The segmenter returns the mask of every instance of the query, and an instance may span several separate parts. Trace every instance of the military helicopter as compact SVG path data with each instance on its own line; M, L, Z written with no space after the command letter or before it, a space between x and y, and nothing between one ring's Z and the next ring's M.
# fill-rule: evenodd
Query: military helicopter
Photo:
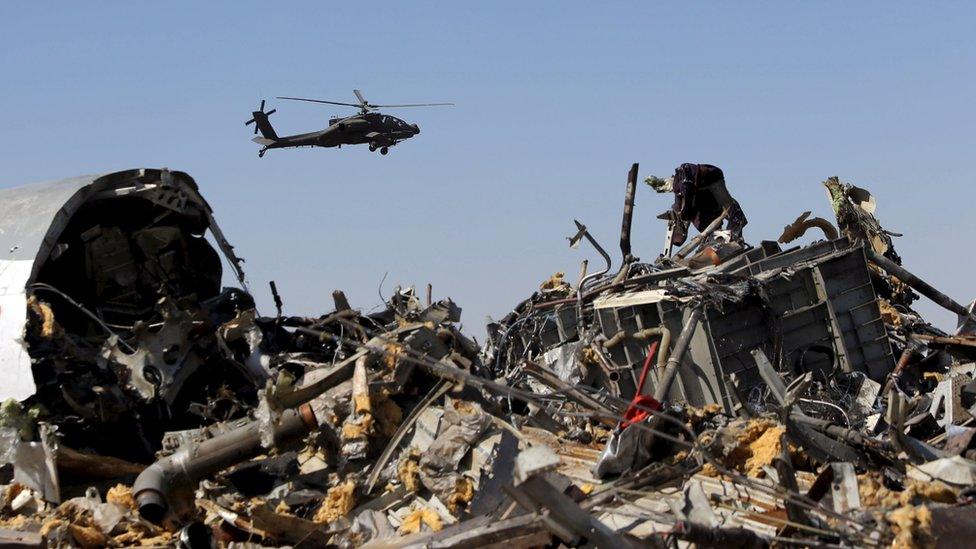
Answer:
M296 147L340 147L344 144L368 144L371 152L378 150L383 156L389 152L389 148L404 140L419 134L420 130L418 124L410 124L399 118L373 111L379 108L442 106L453 105L453 103L403 104L395 105L375 105L368 102L359 90L353 90L359 102L355 104L331 101L293 97L277 97L281 99L354 107L361 110L358 114L345 117L334 117L330 119L328 128L314 132L279 137L267 118L277 110L264 112L265 101L262 100L258 111L252 111L252 118L245 125L255 124L254 135L260 131L262 137L255 137L253 141L264 146L258 154L261 158L268 149Z

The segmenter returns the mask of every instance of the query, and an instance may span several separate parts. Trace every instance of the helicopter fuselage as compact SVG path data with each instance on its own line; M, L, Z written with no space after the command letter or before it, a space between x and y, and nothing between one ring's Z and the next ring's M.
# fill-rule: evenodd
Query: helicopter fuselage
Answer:
M345 117L337 117L330 119L328 128L314 132L279 137L265 144L265 149L309 146L318 147L337 147L342 145L367 144L374 150L392 146L401 141L419 134L419 127L415 124L410 124L399 118L381 113L368 112Z

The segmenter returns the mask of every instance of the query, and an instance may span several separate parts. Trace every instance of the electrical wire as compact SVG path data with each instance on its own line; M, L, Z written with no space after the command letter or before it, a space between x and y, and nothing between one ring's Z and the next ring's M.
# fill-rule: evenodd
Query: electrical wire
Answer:
M45 283L34 283L29 287L33 290L43 290L57 294L74 307L97 323L106 333L117 338L118 342L123 345L131 352L135 352L135 349L127 342L123 339L98 316L65 293L57 288Z

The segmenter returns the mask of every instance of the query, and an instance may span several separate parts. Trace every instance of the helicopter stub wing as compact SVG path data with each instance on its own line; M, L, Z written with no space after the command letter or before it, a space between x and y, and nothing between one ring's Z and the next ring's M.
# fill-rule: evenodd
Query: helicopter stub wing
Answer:
M390 135L380 132L374 132L376 131L365 134L365 138L366 138L372 143L382 146L391 146L396 144L396 140L392 139Z

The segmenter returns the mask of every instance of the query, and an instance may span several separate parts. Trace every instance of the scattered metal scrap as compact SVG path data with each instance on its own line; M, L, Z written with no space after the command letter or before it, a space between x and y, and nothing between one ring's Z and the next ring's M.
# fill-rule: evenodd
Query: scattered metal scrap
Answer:
M610 256L580 221L571 246L586 240L603 256L607 267L589 274L585 263L574 286L559 273L489 329L483 348L459 331L460 307L399 287L380 312L361 313L334 291L335 310L318 317L286 317L274 282L275 317L258 314L236 258L189 175L163 170L136 170L0 192L0 238L10 255L0 263L0 365L7 380L0 420L0 543L6 546L353 547L566 546L934 546L971 529L976 468L976 336L972 311L907 271L876 216L874 196L833 177L825 182L839 227L804 212L776 242L746 243L742 233L746 220L717 167L684 163L670 180L647 178L656 191L675 191L664 253L647 263L634 256L631 240L638 167L628 173L620 240L621 266L614 273ZM944 334L911 308L919 293L961 316L958 331ZM241 288L220 289L221 263L207 233L235 271ZM823 230L826 239L783 250L813 225Z

